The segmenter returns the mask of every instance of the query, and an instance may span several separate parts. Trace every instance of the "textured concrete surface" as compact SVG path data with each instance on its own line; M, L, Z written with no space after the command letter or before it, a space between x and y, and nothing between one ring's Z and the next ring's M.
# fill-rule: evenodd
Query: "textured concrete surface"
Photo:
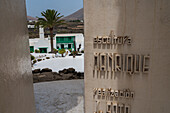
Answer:
M169 97L170 93L170 53L170 6L170 0L84 0L84 10L85 32L85 105L86 113L91 113L95 111L95 102L93 99L93 88L109 88L121 90L127 88L134 91L135 95L134 99L114 101L125 104L129 104L131 108L131 113L170 113L170 101ZM94 52L114 53L127 54L140 54L144 55L148 54L150 55L149 74L141 74L129 76L125 73L113 73L114 79L101 79L93 78L93 70L94 62L93 58L94 56ZM108 36L111 30L113 30L116 36L128 36L132 37L132 42L131 46L124 45L116 46L115 48L109 49L105 48L99 49L93 47L93 38L99 36ZM101 105L100 103L99 109L106 111L106 106L102 105L107 102L105 101Z
M36 112L39 113L84 113L84 92L84 84L83 80L69 80L67 81L56 81L52 82L36 83L34 84L34 88L36 107Z
M0 46L1 50L0 59L0 113L35 113L35 108L34 103L32 77L31 66L29 50L29 45L28 41L27 28L26 13L25 0L0 0L0 16L1 14L0 21Z

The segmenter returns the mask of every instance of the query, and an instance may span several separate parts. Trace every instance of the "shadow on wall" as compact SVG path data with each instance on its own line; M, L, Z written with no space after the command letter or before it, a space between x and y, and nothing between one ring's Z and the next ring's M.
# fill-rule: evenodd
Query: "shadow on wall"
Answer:
M35 98L36 109L37 113L83 113L84 111L83 107L84 105L84 84L83 80L71 80L69 81L62 81L52 82L38 83L34 84L34 88Z

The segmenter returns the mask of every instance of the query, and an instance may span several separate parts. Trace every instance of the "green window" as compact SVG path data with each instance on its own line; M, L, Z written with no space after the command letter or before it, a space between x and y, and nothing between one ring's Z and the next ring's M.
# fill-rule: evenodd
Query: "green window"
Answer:
M68 41L71 41L72 38L70 37L68 37Z
M34 46L30 46L30 51L31 53L34 52Z
M64 41L64 37L63 39L61 36L60 41Z
M56 43L56 48L60 50L60 49L64 48L65 49L69 49L67 48L71 49L74 49L74 42L75 36L60 36L58 37L57 35L56 39ZM63 46L65 44L68 46ZM61 46L57 46L57 45L59 45Z

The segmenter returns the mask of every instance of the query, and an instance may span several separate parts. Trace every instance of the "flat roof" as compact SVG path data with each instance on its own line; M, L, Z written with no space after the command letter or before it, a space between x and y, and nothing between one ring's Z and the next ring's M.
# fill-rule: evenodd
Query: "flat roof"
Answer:
M55 37L58 36L72 36L83 35L82 33L69 33L67 34L56 34Z

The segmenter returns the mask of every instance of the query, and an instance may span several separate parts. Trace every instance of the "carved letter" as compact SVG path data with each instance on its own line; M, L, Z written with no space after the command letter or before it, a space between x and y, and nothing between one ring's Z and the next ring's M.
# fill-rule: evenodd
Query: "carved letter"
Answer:
M131 45L131 37L128 37L128 41L127 44L130 45Z
M95 100L95 96L97 95L97 88L94 88L93 91L93 97Z
M101 97L101 89L99 87L98 92L98 99L102 98Z
M124 108L125 113L130 113L130 106L126 105L125 106L125 110Z
M101 44L102 42L102 37L100 36L98 36L98 44Z
M106 95L106 90L104 89L102 89L102 99L105 99Z
M107 71L111 72L113 68L114 64L113 59L114 61L113 56L113 54L112 53L108 53L107 57L108 55L107 62L108 65L107 66Z
M111 44L112 42L112 38L110 37L108 37L107 42L107 44Z
M134 70L135 73L139 73L140 72L141 60L141 59L140 55L135 55Z
M117 90L115 90L114 94L117 99L119 96L119 91Z
M124 97L124 93L121 89L120 92L120 97Z
M121 55L119 54L115 54L115 72L120 71L121 71Z
M126 37L123 37L123 44L125 44L128 39L128 36L124 36Z
M100 71L98 70L100 70L99 67L100 60L99 59L99 55L100 57L99 53L94 53L94 70Z
M119 40L116 42L120 45L122 45L123 41L123 37L121 36L119 36L117 40Z
M127 63L127 67L126 65L127 71L130 75L131 74L133 73L133 55L127 55L127 61L126 59Z
M150 57L148 55L146 56L145 54L143 61L143 73L148 73L149 71L149 61Z
M117 113L117 103L114 103L113 106L113 110L112 108L113 113Z
M134 96L134 92L131 92L131 97L133 100Z
M101 63L100 67L100 71L106 71L106 54L105 53L101 53L100 58L100 65Z
M104 44L108 43L107 42L108 37L107 36L103 36L102 39L102 43Z
M123 104L119 104L118 107L118 113L125 113L123 112L124 110L124 105Z
M111 102L107 102L107 104L106 113L111 113Z
M93 42L94 40L94 44L97 44L98 40L98 36L97 38L94 38Z

